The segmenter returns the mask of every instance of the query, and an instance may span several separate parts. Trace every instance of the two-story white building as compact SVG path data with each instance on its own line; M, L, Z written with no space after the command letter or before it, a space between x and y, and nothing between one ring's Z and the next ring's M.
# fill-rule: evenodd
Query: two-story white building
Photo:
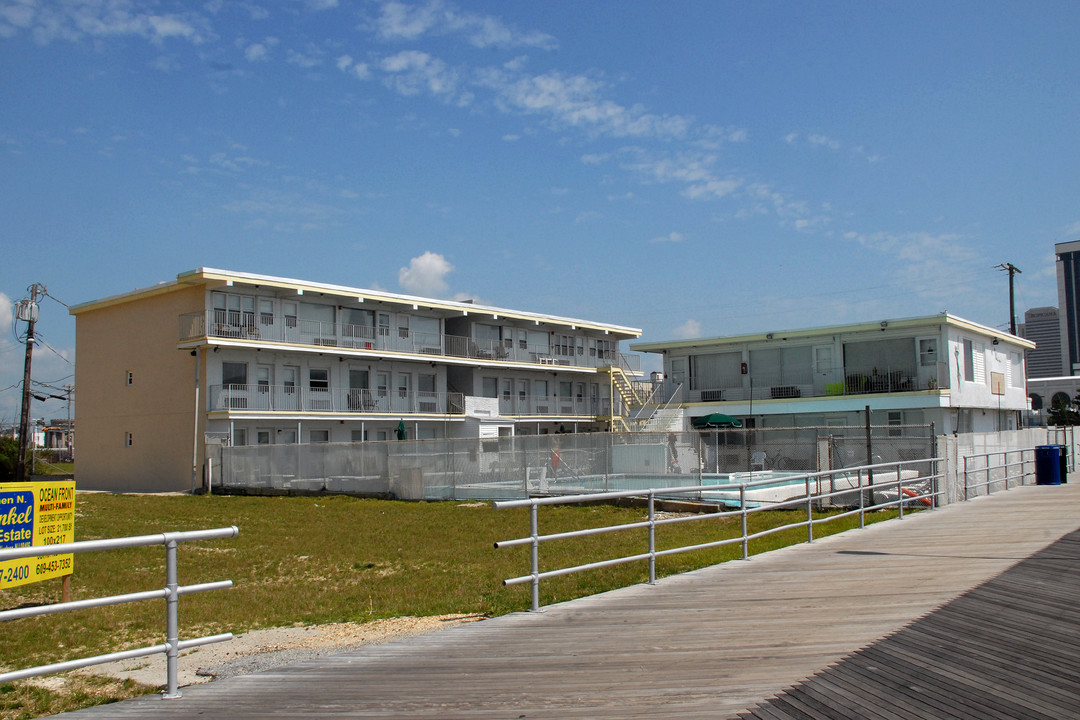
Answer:
M867 406L874 425L912 425L933 423L938 433L994 431L1016 429L1029 404L1025 383L1024 355L1035 343L946 313L933 316L695 340L631 343L630 350L663 354L664 396L671 398L685 428L696 418L719 412L739 419L748 427L776 427L864 424Z
M177 280L76 306L79 441L79 487L121 490L189 490L202 472L206 440L243 445L471 437L608 430L625 424L624 392L633 385L638 357L620 354L620 341L639 337L640 330L620 325L256 274L202 268L177 275Z

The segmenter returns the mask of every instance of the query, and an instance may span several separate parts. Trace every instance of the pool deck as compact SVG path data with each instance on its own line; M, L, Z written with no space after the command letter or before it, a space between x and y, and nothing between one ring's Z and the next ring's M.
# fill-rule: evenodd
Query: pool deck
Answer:
M65 718L317 718L761 718L936 718L1075 717L1080 698L1080 478L1062 486L1026 486L715 567L545 608L541 613L517 613L398 642L183 689L183 698L168 701L152 696L65 714Z

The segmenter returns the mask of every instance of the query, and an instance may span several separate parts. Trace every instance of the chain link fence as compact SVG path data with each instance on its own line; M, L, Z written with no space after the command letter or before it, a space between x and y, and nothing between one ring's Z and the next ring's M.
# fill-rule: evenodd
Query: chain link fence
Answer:
M288 494L333 493L412 500L483 500L523 498L535 495L672 487L723 482L737 473L769 471L779 474L796 474L876 463L917 460L936 456L932 425L861 428L849 427L814 427L771 429L725 429L685 432L564 434L486 438L220 447L219 476L207 479L215 491L252 494ZM919 473L933 474L930 464Z

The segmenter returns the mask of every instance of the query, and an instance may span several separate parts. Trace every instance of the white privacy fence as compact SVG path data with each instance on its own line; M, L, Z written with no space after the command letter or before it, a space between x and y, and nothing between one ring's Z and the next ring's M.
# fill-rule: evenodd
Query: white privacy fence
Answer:
M677 432L593 433L352 443L290 444L224 447L213 464L220 472L211 479L215 491L252 494L335 493L414 500L521 499L536 494L563 494L716 484L727 481L732 474L756 471L797 474L882 462L907 461L936 456L931 426L890 426L867 429L824 427L768 429L723 429Z

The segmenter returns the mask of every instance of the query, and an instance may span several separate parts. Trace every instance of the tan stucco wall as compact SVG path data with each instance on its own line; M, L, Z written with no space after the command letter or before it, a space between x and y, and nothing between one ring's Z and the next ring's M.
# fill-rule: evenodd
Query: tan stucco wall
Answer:
M179 316L205 308L205 288L192 287L76 313L76 385L78 389L76 482L78 489L91 490L158 492L191 490L195 407L195 360L190 350L177 348ZM126 446L126 433L132 433L133 445ZM126 383L129 371L132 375L132 384ZM197 443L201 456L203 442ZM197 430L201 440L201 421Z

